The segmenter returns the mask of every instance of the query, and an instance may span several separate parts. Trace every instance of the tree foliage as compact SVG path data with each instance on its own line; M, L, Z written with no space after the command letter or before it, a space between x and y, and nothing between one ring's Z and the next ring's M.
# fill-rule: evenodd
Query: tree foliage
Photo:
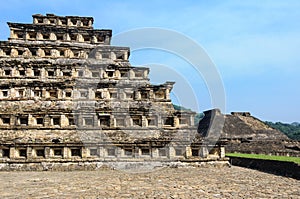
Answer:
M191 111L191 109L186 108L182 106L173 104L174 109L177 110L182 110Z
M284 123L280 122L275 122L275 123L267 121L265 123L273 128L278 130L282 132L288 136L290 138L296 140L300 140L300 123L295 122L291 124Z
M204 116L204 113L197 113L195 116L194 121L194 123L197 127L199 122ZM173 104L174 109L179 111L181 110L190 111L192 110L178 105Z
M203 119L204 117L204 113L197 113L194 119L194 123L197 127L198 125L199 121Z

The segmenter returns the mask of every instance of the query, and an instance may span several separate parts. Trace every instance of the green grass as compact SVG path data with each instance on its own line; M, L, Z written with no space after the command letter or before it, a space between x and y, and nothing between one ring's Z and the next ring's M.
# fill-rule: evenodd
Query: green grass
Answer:
M235 153L226 153L226 156L229 157L235 157L252 158L257 159L272 160L283 161L290 162L294 162L298 164L300 164L300 157L296 157L280 156L269 155L257 154L251 154Z

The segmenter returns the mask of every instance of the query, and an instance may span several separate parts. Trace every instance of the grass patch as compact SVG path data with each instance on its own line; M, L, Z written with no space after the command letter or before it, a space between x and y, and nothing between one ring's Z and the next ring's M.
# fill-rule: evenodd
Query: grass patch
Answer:
M282 161L289 162L293 162L299 164L300 164L300 157L296 157L280 156L269 155L259 154L252 154L234 153L226 153L226 156L229 157L236 157L249 158L258 159L271 160Z

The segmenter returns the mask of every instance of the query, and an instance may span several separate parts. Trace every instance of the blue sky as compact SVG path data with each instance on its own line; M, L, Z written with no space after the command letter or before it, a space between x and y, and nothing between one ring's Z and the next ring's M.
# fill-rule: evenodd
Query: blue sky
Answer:
M215 64L222 78L226 95L226 112L237 111L249 111L262 120L291 122L300 120L300 94L299 90L300 58L300 1L294 0L279 1L273 0L258 1L252 0L238 1L194 1L190 0L180 1L161 0L145 1L130 0L126 1L117 0L113 1L91 0L84 1L74 0L9 0L1 3L0 12L0 40L6 40L9 34L6 21L32 23L31 15L39 13L43 14L52 13L59 15L70 15L93 16L95 20L94 27L112 29L114 34L134 29L146 27L157 27L176 31L192 39L202 46ZM167 52L148 49L150 50L136 51L132 52L130 60L133 65L151 65L151 78L153 83L161 83L165 80L181 80L177 78L189 79L189 75L184 68L190 67L188 63L176 56ZM174 86L173 99L179 101L183 105L198 111L208 110L212 107L209 91L203 79L199 78L198 80L193 79L189 84L183 81ZM188 90L183 85L189 85L196 96L197 105L190 101ZM163 66L178 68L177 73L160 71ZM197 88L193 85L197 81Z

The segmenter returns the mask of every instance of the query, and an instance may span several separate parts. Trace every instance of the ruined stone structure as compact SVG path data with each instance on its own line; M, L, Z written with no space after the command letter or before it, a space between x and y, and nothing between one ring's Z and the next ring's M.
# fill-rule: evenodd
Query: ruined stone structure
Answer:
M290 140L286 135L279 131L270 127L260 120L254 117L248 112L233 112L230 114L222 114L219 109L215 109L204 112L205 116L199 123L198 132L203 135L209 131L205 127L208 122L216 119L214 118L220 117L224 118L224 125L221 131L220 139L227 140L226 149L227 153L228 152L251 153L272 155L293 156L300 157L300 141Z
M128 60L130 53L129 47L110 46L110 42L112 34L112 30L99 30L93 29L93 18L87 17L68 16L63 17L50 14L44 15L33 15L33 24L8 23L10 30L10 40L0 42L0 157L1 169L13 164L26 164L84 162L159 160L170 161L195 158L209 160L216 160L224 158L224 149L221 142L217 143L209 153L204 142L204 137L199 136L194 125L194 112L175 110L170 99L170 95L174 82L169 82L159 85L151 85L148 78L149 68L131 66Z

